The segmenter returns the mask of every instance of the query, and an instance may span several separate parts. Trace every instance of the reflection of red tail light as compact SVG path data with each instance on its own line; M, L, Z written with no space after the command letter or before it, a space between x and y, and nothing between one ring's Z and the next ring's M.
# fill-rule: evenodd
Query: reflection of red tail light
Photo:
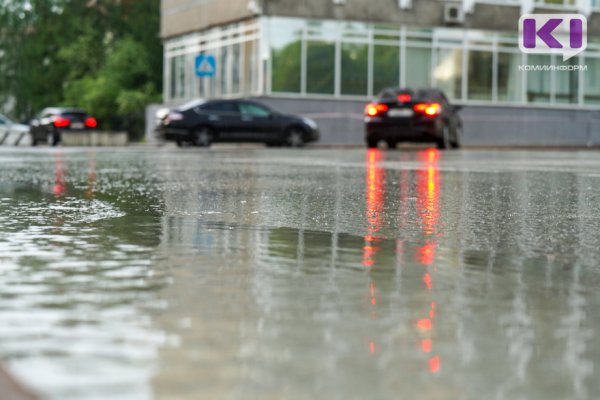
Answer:
M424 353L430 353L432 350L432 340L430 339L423 339L421 342L421 348Z
M430 371L433 373L438 373L441 367L441 360L439 356L437 356L430 359L429 362Z
M430 331L432 328L432 321L429 319L422 319L417 322L417 328L422 331Z
M55 164L55 183L53 187L53 193L57 198L62 197L66 190L64 179L64 173L61 159L57 157Z
M364 238L366 243L363 249L363 265L369 267L374 265L374 256L380 248L372 245L382 240L377 235L381 229L383 222L384 201L385 183L385 170L379 166L378 162L384 160L384 153L377 149L370 149L367 153L367 167L365 183L366 207L366 217L368 225L368 234Z
M384 159L384 153L377 149L370 149L367 154L366 196L366 208L369 234L374 234L380 231L382 223L382 215L384 208L385 174L384 169L377 164Z
M440 153L436 150L430 150L419 153L419 159L425 163L425 166L417 171L417 183L418 205L423 227L426 234L431 235L437 233L439 214L440 180L440 174L437 162Z
M437 164L440 158L440 151L434 148L429 148L429 149L419 152L417 155L418 160L423 163L428 165L432 165Z
M428 266L433 264L435 258L436 242L430 242L423 246L417 248L417 255L419 263L423 264Z

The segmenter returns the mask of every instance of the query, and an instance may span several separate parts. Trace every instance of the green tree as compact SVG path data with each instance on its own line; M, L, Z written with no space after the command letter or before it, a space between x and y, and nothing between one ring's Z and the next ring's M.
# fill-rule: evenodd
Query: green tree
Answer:
M0 0L0 104L12 105L12 114L21 119L29 118L44 107L56 105L76 106L84 108L98 119L101 127L107 129L127 129L133 139L138 138L143 130L144 106L151 101L159 101L162 84L162 47L158 37L160 0Z

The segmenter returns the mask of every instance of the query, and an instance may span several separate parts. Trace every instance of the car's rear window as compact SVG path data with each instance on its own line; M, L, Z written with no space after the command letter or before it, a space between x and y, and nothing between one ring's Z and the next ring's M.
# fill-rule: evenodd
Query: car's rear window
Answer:
M379 94L379 99L383 101L396 98L402 94L410 94L413 101L438 101L442 98L438 91L429 89L419 89L415 91L408 89L386 89Z
M61 113L61 116L66 118L72 121L74 120L81 121L85 120L88 114L76 112L67 112L65 113Z

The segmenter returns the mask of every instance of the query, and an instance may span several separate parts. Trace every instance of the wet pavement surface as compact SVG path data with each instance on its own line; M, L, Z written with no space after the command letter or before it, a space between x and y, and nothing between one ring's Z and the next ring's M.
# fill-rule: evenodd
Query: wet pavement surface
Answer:
M415 150L273 150L249 148L185 149L66 149L0 150L0 361L17 379L47 399L525 399L599 399L600 342L596 338L600 324L600 152L459 151Z

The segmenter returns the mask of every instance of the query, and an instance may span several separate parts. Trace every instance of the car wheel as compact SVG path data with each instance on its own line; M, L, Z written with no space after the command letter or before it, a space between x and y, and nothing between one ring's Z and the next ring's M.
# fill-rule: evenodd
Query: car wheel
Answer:
M460 148L461 145L460 140L461 142L462 130L462 126L457 126L455 133L454 141L451 142L451 146L456 149Z
M395 149L397 145L397 141L393 140L388 140L387 143L389 149Z
M212 143L214 139L214 135L210 128L205 127L197 129L193 132L192 138L194 146L205 147L209 147Z
M441 137L438 142L438 148L441 149L448 149L451 147L450 140L450 133L449 129L447 125L443 125Z
M366 143L368 148L372 148L371 149L379 147L378 146L379 140L375 139L369 138Z
M299 147L303 147L305 143L304 140L304 132L298 128L292 128L288 130L285 138L285 142L286 146L298 148Z
M59 134L55 132L51 132L47 134L47 144L54 147L57 146L60 140L59 139Z
M183 140L178 139L177 141L176 139L176 143L177 147L182 147L184 143Z

